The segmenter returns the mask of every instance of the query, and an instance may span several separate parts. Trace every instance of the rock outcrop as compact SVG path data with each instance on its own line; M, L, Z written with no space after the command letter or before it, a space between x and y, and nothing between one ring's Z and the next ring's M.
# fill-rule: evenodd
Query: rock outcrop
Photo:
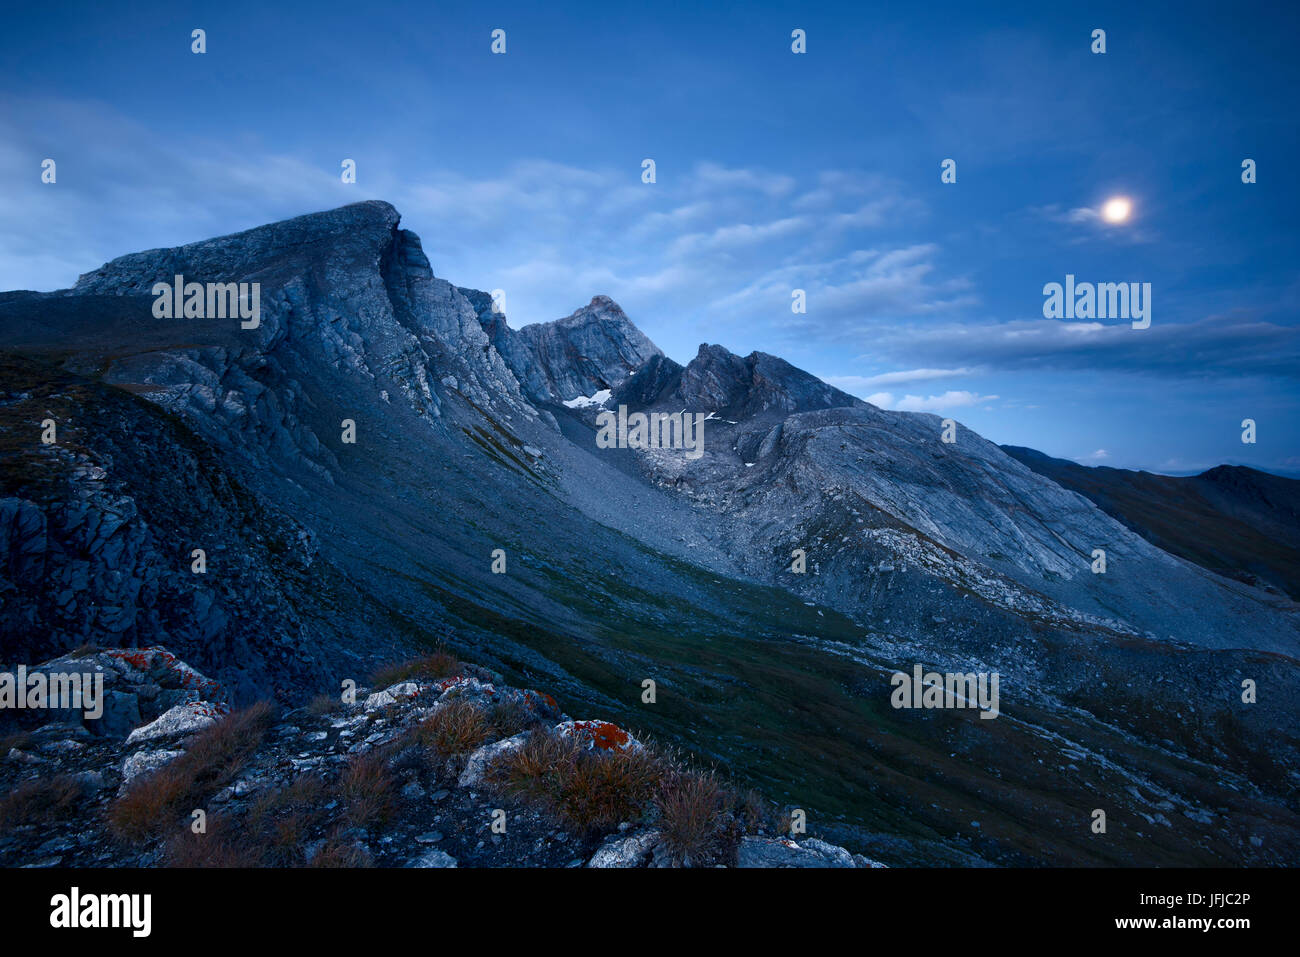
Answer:
M495 788L483 774L495 761L536 734L576 737L598 753L638 747L634 738L610 722L569 720L544 694L503 685L500 675L469 665L449 680L418 677L385 688L359 689L353 705L340 700L310 709L295 709L256 729L256 739L230 768L186 768L200 779L183 809L158 801L154 819L142 823L121 811L140 795L194 783L158 775L199 759L191 752L203 733L210 734L202 752L235 753L240 741L217 746L219 723L227 714L225 690L160 648L99 650L44 663L32 669L43 673L78 670L104 674L108 692L133 705L117 707L94 734L76 720L57 721L7 739L0 769L0 866L143 866L234 862L275 866L323 864L432 868L478 866L673 866L656 850L662 836L658 829L625 824L608 832L569 833L544 811ZM467 755L424 745L421 730L442 711L468 708L484 714L505 706L525 731L483 744ZM755 854L752 842L773 843L775 836L739 838L730 861L740 867L792 866L781 853ZM837 867L863 862L842 848L804 840ZM141 840L113 840L123 826L135 828ZM205 831L193 831L194 811L202 811ZM274 855L259 843L273 833Z

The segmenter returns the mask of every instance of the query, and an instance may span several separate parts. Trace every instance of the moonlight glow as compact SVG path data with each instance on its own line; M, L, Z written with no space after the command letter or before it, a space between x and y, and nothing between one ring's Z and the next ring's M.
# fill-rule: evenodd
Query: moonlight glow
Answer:
M1122 223L1128 220L1131 214L1132 205L1130 200L1125 197L1115 197L1106 201L1102 208L1102 218L1109 223Z

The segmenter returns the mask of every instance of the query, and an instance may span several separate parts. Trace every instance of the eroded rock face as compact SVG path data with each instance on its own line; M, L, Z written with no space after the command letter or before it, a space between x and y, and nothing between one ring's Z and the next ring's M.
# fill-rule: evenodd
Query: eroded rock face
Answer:
M259 328L243 331L237 323L203 319L210 348L173 348L110 361L105 381L154 386L149 398L175 411L185 410L217 431L243 433L242 451L258 462L273 461L277 450L303 454L325 475L338 465L313 413L317 403L307 371L324 369L371 384L373 397L401 395L419 415L431 421L441 417L443 380L454 381L452 388L479 403L512 406L521 414L536 417L502 357L493 349L473 304L463 291L434 275L416 234L399 228L400 214L388 203L370 200L180 247L125 255L84 276L64 295L136 297L146 306L153 286L182 274L186 281L259 283L261 311Z
M889 625L905 622L906 639L921 639L963 607L960 595L974 593L997 613L972 612L948 632L991 633L1015 619L1049 622L1066 630L1104 630L1116 635L1141 635L1219 648L1249 643L1283 653L1300 643L1300 620L1285 603L1216 578L1163 552L1082 498L1033 472L977 433L955 425L954 442L943 441L944 423L938 416L877 409L768 354L739 356L718 345L704 344L686 367L656 357L614 391L604 407L627 404L629 411L672 413L683 409L707 413L702 456L695 460L671 451L651 450L637 455L637 465L654 484L688 494L694 504L721 515L734 552L751 572L848 611L888 610ZM774 573L796 544L817 563L815 573L801 576ZM1148 570L1142 575L1093 574L1090 553L1103 546L1114 565ZM572 411L591 424L598 409Z
M7 344L29 346L35 355L69 341L85 348L56 367L15 355L1 358L0 430L20 436L47 416L59 422L59 443L33 443L28 465L0 490L0 588L18 599L0 606L0 644L6 654L36 660L88 641L110 644L168 644L223 679L240 702L266 695L291 699L352 659L353 620L370 617L371 600L329 556L322 558L316 528L330 514L346 451L339 438L345 419L358 424L364 443L380 431L425 430L428 442L446 441L445 397L527 422L538 420L462 292L433 274L415 234L397 228L398 214L389 204L370 201L185 246L123 256L82 277L71 291L6 298L0 317ZM233 320L153 318L151 288L179 276L197 283L258 283L261 323L249 330ZM403 627L382 617L369 631L378 648L403 643ZM342 612L308 624L322 598ZM193 568L195 548L206 552L205 569Z
M671 397L689 409L710 411L729 418L742 418L774 413L780 415L825 408L865 406L862 401L828 385L777 357L757 351L743 358L718 345L701 344L696 357L683 370Z

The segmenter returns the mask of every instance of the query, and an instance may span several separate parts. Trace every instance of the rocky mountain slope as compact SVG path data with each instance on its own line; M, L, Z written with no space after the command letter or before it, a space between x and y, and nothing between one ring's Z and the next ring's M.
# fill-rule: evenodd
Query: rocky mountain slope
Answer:
M36 661L88 641L115 646L166 645L227 686L237 706L269 695L289 707L400 652L443 642L516 684L545 687L573 713L599 714L716 763L780 801L807 809L828 839L887 863L1229 863L1282 861L1299 846L1296 607L1284 597L1212 574L1169 553L964 427L946 444L937 417L874 409L774 357L705 346L685 368L664 356L603 296L559 322L512 331L487 295L436 278L419 242L389 205L372 201L183 247L124 256L86 275L70 291L0 295L0 329L8 352L0 399L3 659ZM1002 673L1001 717L891 708L889 675L914 666ZM149 290L179 274L198 282L260 282L262 319L255 330L225 319L155 320ZM703 456L692 460L671 449L598 448L595 416L622 403L635 410L705 414ZM1114 823L1100 841L1086 826L1101 793ZM1244 678L1267 690L1249 707L1239 697ZM56 420L61 441L41 443L43 419ZM192 572L192 549L207 549L207 572ZM1091 571L1096 548L1107 551L1107 572Z
M1021 447L1003 446L1005 452L1065 488L1085 496L1106 513L1163 550L1215 572L1261 588L1283 592L1295 600L1300 597L1300 481L1240 466L1220 466L1194 476L1176 477L1104 467L1087 467Z

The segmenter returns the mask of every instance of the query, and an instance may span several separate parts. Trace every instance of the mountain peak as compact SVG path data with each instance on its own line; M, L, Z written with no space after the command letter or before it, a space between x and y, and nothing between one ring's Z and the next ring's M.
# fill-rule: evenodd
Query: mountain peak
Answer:
M682 372L679 389L680 398L690 405L743 415L750 415L772 409L787 413L860 405L859 400L824 383L812 375L775 356L756 351L743 358L721 345L702 343L695 357Z
M617 302L607 295L600 294L592 297L589 303L564 318L554 321L569 326L582 325L590 322L615 323L625 323L635 330L635 327Z
M558 320L528 325L515 332L496 327L489 330L494 343L530 395L541 402L561 402L615 388L653 357L663 355L657 346L637 328L613 299L605 295L595 295L589 304Z

